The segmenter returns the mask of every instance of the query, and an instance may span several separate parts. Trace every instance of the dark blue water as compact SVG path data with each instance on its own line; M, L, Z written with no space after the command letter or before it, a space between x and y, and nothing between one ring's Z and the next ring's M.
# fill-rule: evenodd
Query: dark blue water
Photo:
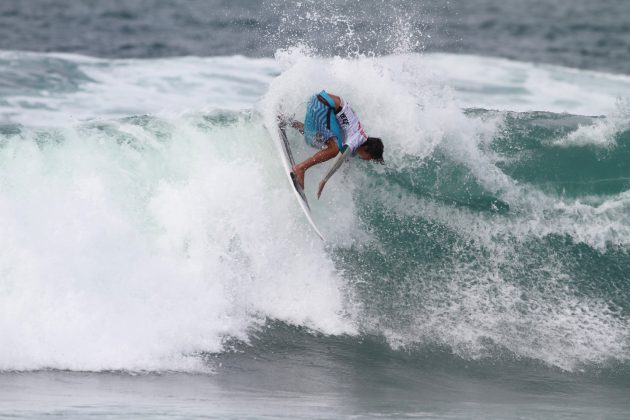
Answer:
M7 0L0 3L0 49L15 50L68 52L105 57L157 57L191 55L207 56L240 54L257 57L270 56L280 47L293 44L297 40L315 45L320 53L348 55L348 44L338 45L334 38L346 33L350 25L359 51L388 54L397 46L391 35L404 22L403 31L418 34L410 49L416 51L441 51L498 56L524 61L554 63L573 67L630 73L630 4L624 0L554 2L550 0L481 0L473 2L458 0L446 2L433 0L415 1L309 1L297 2L269 0L254 2L243 0L176 0L167 2L159 0L101 1L79 0L70 2L51 0ZM316 13L317 17L305 18Z

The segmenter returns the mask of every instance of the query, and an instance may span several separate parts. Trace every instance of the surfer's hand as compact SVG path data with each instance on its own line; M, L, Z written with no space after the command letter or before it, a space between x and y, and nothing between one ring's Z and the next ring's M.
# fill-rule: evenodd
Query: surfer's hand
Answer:
M318 190L317 194L317 198L319 199L324 188L326 183L327 182L323 180L321 181L320 181Z
M304 124L298 121L294 120L291 122L291 126L296 129L302 134L304 134Z

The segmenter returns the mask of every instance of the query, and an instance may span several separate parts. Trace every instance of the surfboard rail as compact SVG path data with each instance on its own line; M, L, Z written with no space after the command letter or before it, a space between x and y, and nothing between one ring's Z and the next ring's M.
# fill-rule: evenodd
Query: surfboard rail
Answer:
M324 237L317 227L313 219L308 201L302 187L298 184L292 171L295 161L293 155L284 127L278 123L271 130L269 126L267 129L278 144L280 149L283 165L285 169L285 172L292 187L292 189L305 216L312 228L321 240L325 241Z

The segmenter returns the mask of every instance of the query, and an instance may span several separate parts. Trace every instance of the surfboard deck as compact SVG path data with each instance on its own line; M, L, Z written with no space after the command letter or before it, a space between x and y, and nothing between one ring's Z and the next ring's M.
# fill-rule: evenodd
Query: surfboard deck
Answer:
M310 207L303 188L299 186L292 171L292 167L296 164L283 126L278 124L271 130L268 128L274 138L278 143L280 147L283 164L290 183L295 194L298 202L305 216L315 233L323 240L325 240L312 218Z

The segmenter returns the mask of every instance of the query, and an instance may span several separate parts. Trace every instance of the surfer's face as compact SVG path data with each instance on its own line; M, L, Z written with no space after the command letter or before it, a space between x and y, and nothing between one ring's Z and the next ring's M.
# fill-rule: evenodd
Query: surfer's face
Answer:
M360 146L357 150L357 154L361 159L366 160L372 160L382 164L383 163L383 144L380 138L372 137L368 137L365 143Z
M372 156L370 154L364 147L359 147L357 150L357 156L363 160L371 161L370 160L376 161L380 161L379 159L375 158Z
M373 158L369 153L364 147L359 147L357 151L357 156L364 160L372 160Z

